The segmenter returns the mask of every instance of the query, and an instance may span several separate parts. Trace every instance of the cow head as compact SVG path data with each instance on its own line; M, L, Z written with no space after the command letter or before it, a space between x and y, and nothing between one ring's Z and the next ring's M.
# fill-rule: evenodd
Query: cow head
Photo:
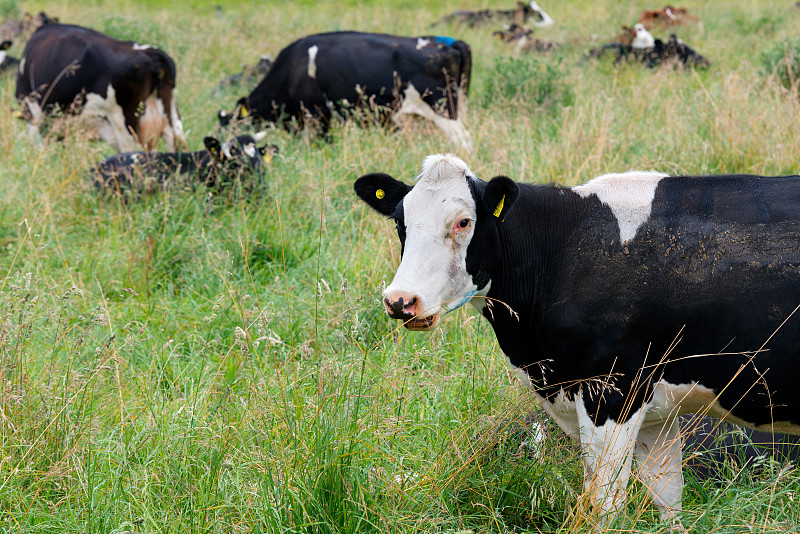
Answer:
M209 137L203 138L207 150L214 160L231 168L238 168L252 170L260 168L264 163L268 163L278 151L278 147L274 145L260 147L256 144L266 137L266 132L262 131L251 135L241 135L222 144L217 138Z
M231 122L235 122L243 120L250 116L250 106L247 98L245 96L239 100L233 113L229 113L223 109L218 112L218 118L220 126L224 128L229 126Z
M383 293L387 313L393 318L402 320L409 330L431 330L437 326L442 312L452 311L476 296L485 296L490 289L492 267L499 261L498 227L518 197L518 186L507 177L497 177L487 183L475 177L464 161L452 155L431 155L426 158L416 184L412 187L385 174L375 173L363 176L354 183L355 191L364 202L383 215L395 220L401 244L401 262L393 280Z

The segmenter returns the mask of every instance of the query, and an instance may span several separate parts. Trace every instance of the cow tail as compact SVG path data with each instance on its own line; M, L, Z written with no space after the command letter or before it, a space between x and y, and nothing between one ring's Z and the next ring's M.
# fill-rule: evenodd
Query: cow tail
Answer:
M463 89L465 96L468 95L471 76L472 58L470 46L465 42L457 39L452 45L452 47L459 51L461 56L460 71L459 87Z

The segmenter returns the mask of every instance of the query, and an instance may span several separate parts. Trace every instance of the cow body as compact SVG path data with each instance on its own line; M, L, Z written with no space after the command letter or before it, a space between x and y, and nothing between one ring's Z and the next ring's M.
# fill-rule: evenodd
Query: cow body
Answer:
M277 147L259 147L255 144L266 136L264 131L253 136L243 135L222 144L216 138L205 137L206 150L179 153L145 152L128 152L111 156L100 163L90 173L95 186L99 191L119 194L133 189L140 193L172 187L193 187L200 185L215 188L258 171L277 151Z
M470 148L471 140L462 122L462 112L468 90L471 70L471 51L466 43L448 38L430 36L415 38L355 32L335 32L309 36L294 42L279 53L270 71L249 96L240 100L237 109L238 118L250 116L257 120L275 123L285 119L296 119L301 127L309 123L326 131L334 114L345 115L354 107L374 111L382 118L391 117L396 120L405 114L417 114L431 120L452 139ZM444 107L443 112L437 113L435 107Z
M37 127L45 114L54 109L78 112L91 121L99 136L119 151L134 151L138 145L150 150L154 148L159 138L163 135L168 150L187 146L174 94L176 73L174 61L162 50L128 41L120 41L90 29L72 25L50 24L39 29L28 42L20 62L15 96L22 103L23 114Z
M800 282L800 177L670 177L653 171L606 175L572 188L526 185L499 176L488 183L476 179L463 161L448 155L427 158L419 182L412 188L384 174L367 175L355 183L359 196L380 212L397 220L404 249L399 270L383 295L389 314L416 330L434 329L442 313L471 300L492 325L502 350L559 426L582 445L586 491L603 512L615 512L623 502L632 459L636 455L642 476L663 516L674 520L681 507L681 442L677 415L704 412L765 431L800 433L800 403L794 388L800 377Z
M616 64L624 61L640 63L650 68L655 68L665 64L685 68L706 68L710 66L710 61L698 53L673 34L666 43L660 39L654 39L653 45L645 48L637 48L632 45L621 42L608 43L592 49L587 53L589 57L602 57L608 55L612 55Z

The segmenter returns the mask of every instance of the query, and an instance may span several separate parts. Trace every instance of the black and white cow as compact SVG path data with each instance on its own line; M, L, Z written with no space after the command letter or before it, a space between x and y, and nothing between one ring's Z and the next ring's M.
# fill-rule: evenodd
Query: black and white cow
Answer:
M477 11L465 10L459 10L444 16L431 25L435 26L443 23L460 23L473 27L493 21L502 21L523 24L531 23L535 26L540 27L552 26L554 21L535 1L531 0L528 4L518 1L516 9L506 10L481 10Z
M301 129L307 123L326 131L334 115L346 116L353 107L376 112L381 120L391 118L397 120L404 115L415 114L430 120L453 140L471 150L471 138L462 121L462 113L468 91L471 71L471 50L465 42L450 38L429 36L416 38L346 31L307 36L289 45L279 53L270 71L249 96L239 100L234 116L240 119L247 117L272 123L296 119ZM219 121L225 126L232 116L222 110ZM436 111L441 106L444 112Z
M571 188L522 184L500 175L487 183L478 179L463 161L451 155L427 157L416 185L412 187L385 174L368 174L355 181L355 192L376 211L396 221L402 249L400 267L383 295L388 314L415 331L435 328L443 314L471 301L491 323L503 352L560 427L582 445L586 492L601 511L615 513L623 502L634 455L653 500L666 520L676 518L681 509L682 475L678 414L704 412L765 431L800 433L800 400L796 387L800 380L800 281L800 176L776 177L743 176L672 177L654 171L608 174Z
M99 136L119 151L134 151L139 145L150 151L163 135L168 150L187 147L175 97L176 67L170 56L160 49L128 41L120 41L90 29L74 25L48 24L36 31L26 45L18 70L16 97L21 102L23 115L37 129L46 113L56 109L78 112L91 121Z
M260 132L253 135L242 135L224 143L212 137L207 137L203 140L207 149L193 152L172 153L154 152L130 152L117 154L107 158L89 172L96 188L101 192L120 193L132 189L142 192L173 187L191 187L202 185L213 188L232 183L261 169L279 151L275 145L258 147L257 143L266 136L266 132Z

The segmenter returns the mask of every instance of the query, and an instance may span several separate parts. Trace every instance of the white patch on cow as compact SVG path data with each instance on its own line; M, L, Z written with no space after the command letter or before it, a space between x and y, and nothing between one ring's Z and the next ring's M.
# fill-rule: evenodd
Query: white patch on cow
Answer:
M634 455L638 464L637 470L653 502L660 511L663 519L669 521L677 519L682 508L682 492L683 486L682 463L682 441L679 422L674 418L665 424L661 423L649 425L645 422L639 431L634 448Z
M666 7L665 8L665 13L672 21L677 20L677 18L673 13L670 7L668 6Z
M233 156L231 150L233 146L233 141L228 141L222 144L222 152L225 157L224 159L231 159Z
M20 60L18 71L20 75L23 73L26 60L27 59L23 56Z
M617 220L620 231L620 239L623 244L634 238L639 227L649 219L652 207L652 203L658 183L668 175L650 171L632 171L627 173L617 174L608 174L596 177L585 184L573 187L572 190L584 198L595 194L603 204L609 206Z
M634 28L636 35L632 42L632 47L635 49L642 49L651 48L655 46L655 42L653 37L644 27L641 23L637 23Z
M132 47L134 51L135 50L145 50L153 48L151 45L143 45L138 43L134 43Z
M255 147L252 143L248 143L243 149L246 155L252 158L254 158L256 154L256 149Z
M317 45L313 45L308 50L308 66L307 73L310 78L315 79L316 77L317 66L315 61L319 49Z
M107 94L105 98L95 93L86 94L85 104L79 117L85 118L92 122L100 138L120 152L130 152L136 150L136 141L126 125L123 110L117 102L114 87L109 83L107 90Z
M554 24L554 20L539 6L537 2L531 0L529 5L532 10L540 15L541 19L534 22L533 24L538 27L546 27L550 26Z
M459 113L457 119L449 119L437 114L421 97L419 92L410 82L404 92L404 98L401 106L393 117L393 121L401 125L401 119L402 115L414 114L430 120L454 142L461 144L468 152L472 153L472 139L470 134L463 125L462 116L462 110L466 100L460 88L457 96Z
M732 423L765 432L775 432L793 434L800 434L800 426L784 421L776 421L770 424L754 425L753 422L744 420L731 414L728 408L724 407L720 404L714 391L696 382L689 384L672 384L662 379L655 385L649 411L647 415L647 421L665 421L675 416L690 413L700 413L723 419Z
M140 154L138 153L133 153L131 156L132 161L134 164L138 164L140 159Z
M0 50L0 64L2 64L5 60L7 56L7 51L5 50Z
M416 50L420 50L430 44L430 40L419 37L417 40Z
M171 95L170 104L170 119L169 124L165 130L165 141L169 151L174 150L174 148L169 148L171 145L178 149L187 150L188 148L188 143L185 136L181 118L178 111L176 90L173 90ZM175 141L170 141L171 136Z
M596 426L587 412L581 393L575 395L575 407L577 415L584 468L584 490L596 507L606 514L616 512L625 502L627 483L630 475L635 441L644 420L645 406L632 412L627 420L621 423L608 419L602 425Z
M465 162L454 155L430 155L424 160L422 172L416 185L403 199L403 205L406 230L405 250L394 278L384 292L384 296L396 292L417 296L420 317L433 316L469 295L474 295L477 289L466 269L466 251L473 234L477 211L467 180L467 176L474 176ZM455 235L450 231L457 222L465 217L474 222L468 229Z

